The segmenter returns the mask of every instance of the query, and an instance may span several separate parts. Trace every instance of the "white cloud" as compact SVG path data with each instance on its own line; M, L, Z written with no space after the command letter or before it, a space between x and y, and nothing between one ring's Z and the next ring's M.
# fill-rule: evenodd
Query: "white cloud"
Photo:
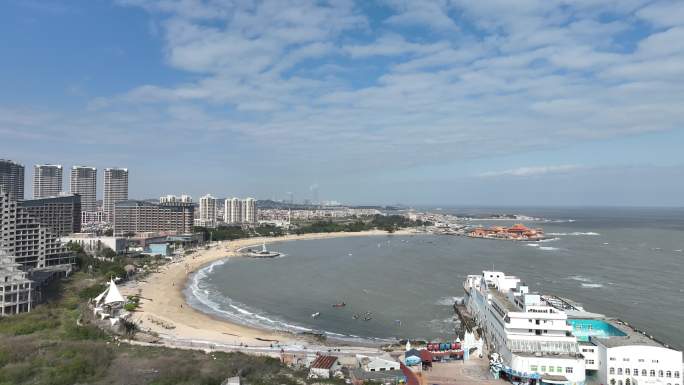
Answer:
M488 178L495 177L532 177L553 174L562 174L572 172L582 168L580 165L556 165L554 166L543 166L523 167L500 171L492 171L479 174L479 176Z

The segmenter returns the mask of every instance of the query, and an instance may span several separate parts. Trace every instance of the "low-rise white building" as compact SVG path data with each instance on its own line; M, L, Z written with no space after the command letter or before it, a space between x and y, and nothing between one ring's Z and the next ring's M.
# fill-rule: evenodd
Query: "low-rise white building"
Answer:
M72 242L79 244L87 253L95 253L105 248L109 248L118 253L122 253L126 251L127 245L127 239L122 237L98 236L92 233L73 233L68 236L60 238L61 242L65 243Z
M375 357L371 357L363 355L356 355L360 368L367 372L385 371L396 370L400 370L400 363L390 358Z
M338 359L338 357L334 356L320 355L311 363L310 367L309 378L316 378L325 379L332 378L335 374L341 370L342 366Z

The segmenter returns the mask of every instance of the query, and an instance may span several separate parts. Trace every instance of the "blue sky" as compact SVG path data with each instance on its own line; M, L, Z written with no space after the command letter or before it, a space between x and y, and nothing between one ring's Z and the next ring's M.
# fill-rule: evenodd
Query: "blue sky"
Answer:
M684 3L680 1L593 0L550 0L488 1L450 0L307 1L173 0L66 1L6 0L0 4L0 154L30 166L36 163L87 164L100 168L118 166L131 169L131 195L140 198L172 193L239 195L284 199L291 190L297 199L311 198L310 186L319 185L320 197L354 203L387 203L465 205L684 205Z

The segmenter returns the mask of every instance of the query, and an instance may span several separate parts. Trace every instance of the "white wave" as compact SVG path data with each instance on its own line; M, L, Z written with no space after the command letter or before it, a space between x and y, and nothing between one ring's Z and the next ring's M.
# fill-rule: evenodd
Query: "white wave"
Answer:
M559 250L559 248L553 247L547 247L541 246L543 247L539 247L539 251L540 250L550 251Z
M456 303L459 302L459 303L463 301L463 297L444 297L439 299L439 300L435 302L436 305L445 306L452 306Z
M272 317L254 310L250 310L247 306L221 294L212 292L208 286L204 284L204 279L212 272L214 267L226 263L224 260L215 262L197 271L192 277L186 296L189 304L225 318L232 322L252 327L264 328L294 333L313 332L320 332L332 338L353 342L366 342L370 341L395 342L391 339L374 338L370 337L366 338L351 335L347 335L326 331L319 331Z
M563 232L556 232L554 233L547 233L547 235L560 236L569 236L567 235L576 236L600 236L600 234L595 232L569 232L571 233Z
M529 243L527 244L525 245L527 246L534 247L538 247L541 246L537 243Z
M588 278L578 275L574 275L576 276L571 276L566 278L569 279L582 282L591 282L592 280Z
M551 242L559 240L561 238L553 237L555 238L550 238L539 240L538 242L544 243L547 242Z
M585 288L602 288L603 286L602 284L592 283L582 283L581 286Z

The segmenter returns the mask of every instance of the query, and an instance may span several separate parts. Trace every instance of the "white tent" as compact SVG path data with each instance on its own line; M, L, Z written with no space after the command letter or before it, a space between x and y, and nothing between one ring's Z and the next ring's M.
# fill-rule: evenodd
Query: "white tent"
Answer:
M120 293L116 285L113 280L110 280L110 283L107 294L104 300L104 304L122 303L126 301L124 299L123 297Z

